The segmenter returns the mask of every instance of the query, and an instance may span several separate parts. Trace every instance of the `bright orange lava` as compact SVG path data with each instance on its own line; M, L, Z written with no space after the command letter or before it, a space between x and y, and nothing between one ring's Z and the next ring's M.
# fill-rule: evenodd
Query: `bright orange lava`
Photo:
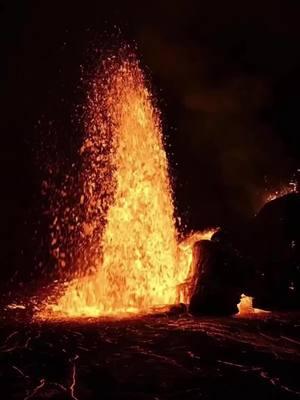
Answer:
M238 309L238 316L249 316L253 314L267 314L270 312L268 311L256 308L253 307L253 297L242 294L241 297L240 301L237 305Z
M80 204L84 209L84 217L80 225L80 234L83 239L80 243L80 254L76 277L69 282L56 300L48 305L40 315L49 318L57 316L68 317L113 315L118 316L130 313L146 313L158 307L181 302L188 303L193 272L192 263L192 248L195 241L204 238L210 237L213 232L192 235L183 242L179 242L174 219L174 210L166 155L163 144L160 118L136 58L131 55L127 57L112 57L106 61L105 73L94 77L88 97L87 112L86 136L81 152L83 163L83 192L79 200Z

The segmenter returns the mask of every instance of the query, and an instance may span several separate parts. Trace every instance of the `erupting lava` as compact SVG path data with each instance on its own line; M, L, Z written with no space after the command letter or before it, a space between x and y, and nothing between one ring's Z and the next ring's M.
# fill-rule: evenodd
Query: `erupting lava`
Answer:
M150 92L146 85L144 76L135 57L131 55L125 57L118 55L104 61L104 70L94 77L88 97L85 140L81 149L83 190L79 200L80 206L84 211L76 229L79 229L76 274L71 281L67 283L62 294L41 313L69 317L85 316L118 315L133 313L146 313L154 308L180 302L187 303L189 299L192 276L192 247L194 242L199 239L199 234L190 237L185 242L179 243L174 218L174 210L166 154L164 150L159 112L154 105Z

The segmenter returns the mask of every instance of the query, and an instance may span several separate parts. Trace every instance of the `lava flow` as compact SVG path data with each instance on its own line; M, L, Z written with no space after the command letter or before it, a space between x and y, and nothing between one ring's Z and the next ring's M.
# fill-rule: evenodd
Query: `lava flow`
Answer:
M41 314L48 317L58 315L66 317L113 315L118 316L130 313L147 313L155 308L181 302L188 303L193 272L192 263L192 244L202 236L198 234L190 236L186 241L179 242L174 219L174 209L166 155L164 148L159 113L155 105L138 62L134 55L124 56L118 55L105 60L103 71L95 75L88 94L86 126L86 136L81 150L83 191L79 199L80 207L84 209L84 215L79 225L78 257L75 277L69 281L55 301L50 303Z

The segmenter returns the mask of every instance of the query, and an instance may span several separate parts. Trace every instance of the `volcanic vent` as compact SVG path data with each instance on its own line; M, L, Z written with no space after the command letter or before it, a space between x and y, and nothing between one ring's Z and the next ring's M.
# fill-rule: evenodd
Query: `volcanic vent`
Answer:
M76 215L76 206L72 212L73 218L79 221L76 225L78 243L72 244L77 248L76 273L60 292L55 301L47 306L47 314L73 317L84 316L117 315L132 313L145 313L156 307L182 302L187 303L190 295L193 271L192 264L192 246L194 241L199 238L199 234L179 244L174 217L174 210L166 155L163 142L160 117L136 57L132 54L121 52L104 60L99 73L95 74L91 83L86 105L85 139L80 151L82 163L81 179L82 183L81 194L78 199L79 207L84 210L80 217ZM55 242L63 240L60 235ZM56 225L65 223L57 220Z

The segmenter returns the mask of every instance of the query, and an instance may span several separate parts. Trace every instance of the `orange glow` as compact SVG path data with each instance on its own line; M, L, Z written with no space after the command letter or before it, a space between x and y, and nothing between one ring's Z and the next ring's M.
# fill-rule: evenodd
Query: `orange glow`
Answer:
M279 189L273 191L266 194L264 201L264 203L266 203L281 197L291 193L297 193L296 185L293 181L289 183L289 185L284 186Z
M237 306L239 311L238 312L238 316L248 316L252 314L267 313L269 313L269 311L267 311L253 307L253 297L242 294L241 297L240 302Z
M146 85L143 74L135 57L131 55L127 57L112 57L105 62L104 73L95 75L88 97L86 125L86 136L81 150L83 191L78 202L84 213L71 212L79 230L77 248L76 273L72 280L66 283L62 293L41 312L40 316L49 318L111 315L116 316L147 313L156 308L181 302L188 303L191 289L191 282L193 274L192 261L192 249L195 241L210 237L214 231L193 234L180 243L174 220L174 210L166 154L164 150L159 112L154 105L150 92ZM65 256L63 252L63 261L59 255L60 265L65 266Z

